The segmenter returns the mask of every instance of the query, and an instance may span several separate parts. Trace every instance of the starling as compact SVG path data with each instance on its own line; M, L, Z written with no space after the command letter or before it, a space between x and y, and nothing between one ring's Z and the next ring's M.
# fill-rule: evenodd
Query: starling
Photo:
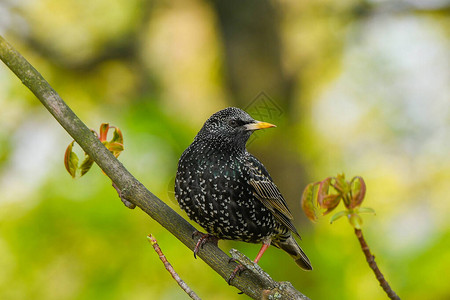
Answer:
M262 247L254 261L256 264L270 244L287 252L303 270L313 270L310 261L297 243L292 234L300 237L292 222L293 218L285 200L266 169L262 163L246 150L246 144L253 131L276 126L269 123L254 120L251 116L239 108L229 107L214 114L207 120L191 144L184 152L179 161L175 184L175 195L180 206L187 214L189 218L203 227L208 232L200 238L194 251L194 256L207 240L216 242L220 239L235 240L253 243L262 243ZM230 278L234 277L236 270Z

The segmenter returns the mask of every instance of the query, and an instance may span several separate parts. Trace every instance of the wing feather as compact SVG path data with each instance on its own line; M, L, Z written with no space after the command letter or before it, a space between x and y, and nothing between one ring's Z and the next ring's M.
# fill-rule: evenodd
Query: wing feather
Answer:
M272 206L283 214L289 219L292 220L293 218L292 214L287 205L285 200L280 192L274 183L269 181L257 181L251 178L250 183L255 190L258 198L266 200Z
M284 198L278 188L273 182L265 167L254 157L250 154L250 159L248 165L251 177L249 184L253 187L256 198L260 200L272 213L279 221L295 234L300 237L295 227L292 222L293 218L291 211L290 211Z

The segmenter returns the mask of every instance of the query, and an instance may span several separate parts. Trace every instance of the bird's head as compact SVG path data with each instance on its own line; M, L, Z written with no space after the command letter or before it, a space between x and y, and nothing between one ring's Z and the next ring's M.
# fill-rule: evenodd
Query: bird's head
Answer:
M253 131L266 128L275 127L275 125L268 123L255 120L246 112L238 108L233 107L229 107L213 114L205 123L200 131L197 135L196 140L201 139L206 139L219 144L245 149L245 145Z

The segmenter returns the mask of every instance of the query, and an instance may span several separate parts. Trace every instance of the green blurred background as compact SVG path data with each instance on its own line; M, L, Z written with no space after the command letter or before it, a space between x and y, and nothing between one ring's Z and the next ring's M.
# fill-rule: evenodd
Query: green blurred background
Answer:
M300 1L288 0L252 1L38 0L0 1L0 31L43 75L88 126L96 130L103 121L121 127L125 137L125 150L120 159L128 169L154 193L185 217L174 201L172 187L178 159L204 122L212 113L228 106L244 107L256 118L275 123L278 128L257 133L248 147L265 164L288 201L303 239L301 244L314 266L313 272L304 272L282 251L270 247L259 264L276 280L292 282L295 287L313 299L386 299L366 262L350 226L343 219L330 226L326 216L314 224L306 220L299 203L302 190L306 184L340 172L364 177L368 187L365 205L376 209L377 216L366 216L363 231L381 269L395 291L404 299L450 299L448 272L450 265L450 223L448 219L450 186L450 5L444 0ZM204 299L246 299L202 262L193 258L192 252L141 211L125 209L108 179L96 166L83 178L74 181L63 168L63 154L71 139L37 100L5 66L0 65L0 299L170 299L187 298L166 271L146 239L146 234L153 233L168 258L183 279ZM222 240L219 245L225 252L234 247L253 259L260 246Z

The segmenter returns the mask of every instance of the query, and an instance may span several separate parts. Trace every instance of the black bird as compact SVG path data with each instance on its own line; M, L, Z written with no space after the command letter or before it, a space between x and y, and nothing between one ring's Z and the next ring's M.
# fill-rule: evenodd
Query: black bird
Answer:
M256 264L270 244L284 250L293 257L295 261L302 269L313 270L308 258L297 243L292 234L300 237L292 222L293 218L285 200L262 163L246 150L246 143L253 131L276 126L269 123L254 120L251 116L242 110L234 107L229 107L214 114L207 120L195 138L193 142L184 152L179 161L175 184L175 195L180 206L187 214L190 219L195 221L208 232L199 239L194 251L194 256L199 251L199 247L209 240L216 242L220 239L237 240L252 243L263 243L262 247L254 261ZM236 274L236 269L231 278Z

